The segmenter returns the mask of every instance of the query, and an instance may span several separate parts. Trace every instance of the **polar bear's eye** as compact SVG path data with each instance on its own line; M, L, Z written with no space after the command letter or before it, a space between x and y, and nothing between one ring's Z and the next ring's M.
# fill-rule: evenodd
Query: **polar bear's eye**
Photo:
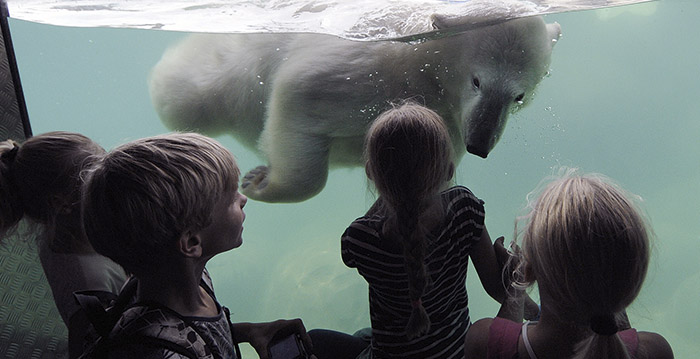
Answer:
M480 82L478 78L474 77L472 81L473 82L473 86L478 89L480 86Z
M524 94L522 94L518 95L515 99L515 102L522 102L524 98Z

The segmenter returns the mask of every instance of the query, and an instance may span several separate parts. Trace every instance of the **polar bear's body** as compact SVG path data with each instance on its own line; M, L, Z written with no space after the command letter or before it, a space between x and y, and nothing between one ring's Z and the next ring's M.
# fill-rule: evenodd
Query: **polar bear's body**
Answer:
M271 202L298 202L312 197L325 186L329 165L361 166L364 135L371 121L392 102L413 99L436 111L443 117L451 135L456 159L460 159L466 150L484 158L499 139L509 113L528 102L536 86L548 70L552 47L560 33L559 24L546 25L540 17L513 20L439 39L415 44L389 41L359 42L321 34L200 34L191 36L167 51L153 70L150 79L150 90L153 103L163 122L171 129L192 130L211 135L230 134L246 146L256 149L268 160L268 165L251 170L242 181L243 193L253 199Z

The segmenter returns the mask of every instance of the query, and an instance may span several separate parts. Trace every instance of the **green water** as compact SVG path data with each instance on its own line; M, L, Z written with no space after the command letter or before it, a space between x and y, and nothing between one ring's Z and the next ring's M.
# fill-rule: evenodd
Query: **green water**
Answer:
M545 16L547 22L559 21L563 34L552 55L551 75L540 84L534 102L511 118L502 139L486 161L467 154L456 172L458 182L467 186L486 201L487 225L492 236L512 237L513 220L525 204L525 195L558 165L574 166L608 175L643 198L657 236L652 266L640 297L628 311L636 328L659 332L669 340L678 358L694 358L700 351L700 229L700 105L700 44L698 40L700 3L694 1L669 0L617 10L601 10ZM251 201L247 204L243 247L216 257L209 264L220 301L232 309L234 321L262 321L285 317L303 317L307 328L330 328L350 332L369 325L366 284L355 271L345 268L340 260L339 236L353 219L363 214L373 200L362 169L333 169L323 193L300 204L270 204ZM63 28L11 20L10 24L34 134L58 129L84 133L108 148L132 139L167 132L150 105L146 82L147 74L166 48L186 34L155 31ZM498 306L488 298L472 271L468 284L472 319L495 315ZM218 138L232 150L244 172L264 162L227 136Z

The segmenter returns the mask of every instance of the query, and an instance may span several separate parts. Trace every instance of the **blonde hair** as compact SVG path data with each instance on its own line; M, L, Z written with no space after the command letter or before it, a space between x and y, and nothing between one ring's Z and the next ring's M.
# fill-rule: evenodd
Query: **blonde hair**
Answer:
M240 173L233 156L228 150L215 140L195 133L172 133L133 141L116 148L105 156L95 167L87 178L83 201L84 225L89 240L97 252L110 258L130 272L138 275L165 263L174 249L173 244L188 231L196 231L210 225L213 206L226 191L235 191Z
M420 336L429 330L430 320L420 300L428 284L428 280L424 264L425 242L431 228L427 228L428 218L427 210L439 199L439 191L451 175L452 165L452 156L450 138L442 119L437 113L425 107L411 103L405 103L381 114L373 123L368 132L365 143L365 153L367 173L380 195L380 209L387 218L383 230L383 235L396 240L402 244L409 284L409 294L412 306L412 312L406 328L406 335L410 338Z
M575 170L568 170L562 177L549 183L536 200L530 211L527 223L522 234L522 265L530 270L539 287L552 297L552 302L545 309L563 320L591 326L593 334L581 343L577 351L577 358L629 358L622 341L614 334L617 330L615 316L622 312L638 296L648 269L650 252L649 231L644 217L626 192L602 175L577 175Z
M79 203L82 181L80 173L105 153L103 148L87 137L77 133L57 131L37 135L28 139L22 144L10 140L0 143L0 223L0 231L3 235L16 229L21 218L28 218L33 223L43 226L43 238L46 238L51 249L58 252L72 252L84 247L86 243L80 226Z

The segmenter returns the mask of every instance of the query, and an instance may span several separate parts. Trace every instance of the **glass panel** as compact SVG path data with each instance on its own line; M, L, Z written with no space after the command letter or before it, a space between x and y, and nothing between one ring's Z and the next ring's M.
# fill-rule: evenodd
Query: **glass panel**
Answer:
M642 196L656 234L653 262L642 293L629 310L632 323L638 329L659 332L669 340L677 357L691 357L700 351L696 336L700 329L700 261L700 249L693 243L700 239L700 111L694 98L700 91L700 76L696 66L700 53L697 42L699 3L688 1L666 1L609 9L547 15L544 21L561 23L563 35L553 50L550 75L540 83L530 104L511 116L503 136L486 160L466 154L457 169L457 183L466 185L486 202L486 223L492 236L512 237L514 218L521 213L526 194L558 166L576 166L587 172L601 172L617 180L629 190ZM220 301L232 309L234 321L261 321L301 316L308 328L329 328L351 333L369 325L366 284L356 272L345 267L340 260L339 237L352 220L362 215L374 200L361 167L331 169L326 187L315 197L296 204L272 204L250 200L247 206L243 247L214 257L209 265ZM84 133L109 148L129 140L169 131L159 119L149 99L147 80L150 71L168 47L185 37L185 33L131 29L80 28L43 25L14 19L10 21L34 134L61 129ZM469 273L468 286L472 319L495 315L498 305L486 296L474 272ZM265 163L261 157L226 134L217 136L238 158L243 172Z

